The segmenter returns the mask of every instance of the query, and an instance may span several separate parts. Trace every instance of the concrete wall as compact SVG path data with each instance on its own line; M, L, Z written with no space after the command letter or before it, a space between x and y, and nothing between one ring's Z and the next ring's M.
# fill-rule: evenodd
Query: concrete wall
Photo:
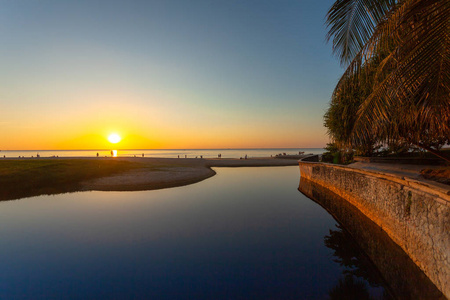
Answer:
M356 207L385 231L395 243L399 245L447 298L450 298L450 196L447 191L425 183L403 177L351 168L347 166L340 166L322 163L305 162L299 161L301 177L320 184L345 199Z

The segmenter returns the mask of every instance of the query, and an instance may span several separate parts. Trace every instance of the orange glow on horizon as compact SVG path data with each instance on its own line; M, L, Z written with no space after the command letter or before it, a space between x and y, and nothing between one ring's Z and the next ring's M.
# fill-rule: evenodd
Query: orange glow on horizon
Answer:
M250 130L241 134L235 134L240 131L235 129L210 131L204 130L171 130L170 128L154 129L149 133L131 129L136 133L131 134L125 131L120 134L121 141L113 144L109 138L108 130L95 130L99 133L73 132L56 130L50 135L45 135L33 130L24 131L8 139L8 144L2 145L1 150L75 150L98 149L149 149L212 149L237 148L321 148L328 140L325 134L320 142L321 132L307 132L303 131L295 132L272 132L268 130L254 131ZM270 140L264 135L271 135Z
M28 124L16 123L5 125L0 133L0 139L3 143L0 150L78 150L101 149L207 149L242 148L320 148L329 140L323 128L313 127L306 120L298 125L287 121L282 124L263 123L242 121L226 122L219 117L213 120L208 120L208 127L198 123L196 118L181 120L182 116L162 118L162 113L157 117L146 119L124 108L122 115L116 114L109 114L99 117L93 113L100 109L92 109L92 113L67 115L63 119L33 120ZM120 138L108 139L114 133ZM111 142L120 139L118 143Z

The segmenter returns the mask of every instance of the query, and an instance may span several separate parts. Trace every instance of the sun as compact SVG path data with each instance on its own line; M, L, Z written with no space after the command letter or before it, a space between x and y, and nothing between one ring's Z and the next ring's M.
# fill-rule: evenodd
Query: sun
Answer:
M121 141L121 137L117 134L115 133L113 133L108 136L108 141L111 143L115 144Z

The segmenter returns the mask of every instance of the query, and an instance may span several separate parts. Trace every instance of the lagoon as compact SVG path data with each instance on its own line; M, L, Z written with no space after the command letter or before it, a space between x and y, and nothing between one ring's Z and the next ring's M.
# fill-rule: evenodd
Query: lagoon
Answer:
M376 267L348 232L321 206L298 191L300 175L298 167L258 167L254 168L214 168L218 175L196 184L163 190L132 192L84 192L36 197L0 202L0 298L29 299L63 298L68 299L105 299L109 298L162 299L325 299L349 285L376 298L391 299L395 293L384 278L389 278ZM355 261L353 265L342 263L347 257ZM339 249L347 249L347 253L340 253Z

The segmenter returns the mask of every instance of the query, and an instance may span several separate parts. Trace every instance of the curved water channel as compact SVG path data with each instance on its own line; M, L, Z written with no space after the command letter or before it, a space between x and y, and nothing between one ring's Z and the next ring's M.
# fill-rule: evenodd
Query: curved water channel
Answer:
M86 192L36 197L0 202L0 299L7 299L281 299L347 299L353 296L357 299L435 299L442 296L426 277L379 228L335 197L311 183L299 180L299 167L261 167L257 168L216 168L217 175L200 183L171 189L139 192Z

